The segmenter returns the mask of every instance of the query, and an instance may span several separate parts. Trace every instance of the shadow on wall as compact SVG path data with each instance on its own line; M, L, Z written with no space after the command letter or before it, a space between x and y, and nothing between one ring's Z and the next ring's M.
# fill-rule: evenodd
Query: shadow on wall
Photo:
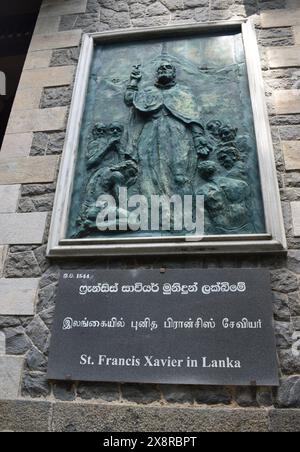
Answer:
M11 0L8 2L0 2L0 149L5 132L22 70L36 21L40 6L42 0Z

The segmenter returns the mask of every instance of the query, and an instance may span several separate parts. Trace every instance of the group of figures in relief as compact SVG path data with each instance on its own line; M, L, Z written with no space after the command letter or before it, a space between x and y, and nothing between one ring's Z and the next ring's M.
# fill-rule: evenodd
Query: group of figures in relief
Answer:
M117 201L120 187L126 187L148 199L153 195L167 196L178 195L203 195L205 202L205 234L210 235L255 233L250 185L247 170L247 160L250 150L246 136L238 136L238 129L231 126L217 119L204 124L196 99L189 87L177 82L177 70L169 54L161 55L156 68L155 83L150 86L142 84L143 75L140 66L134 66L124 97L125 104L131 109L131 123L123 124L116 122L110 124L98 123L92 125L86 153L87 180L81 209L77 222L76 237L86 237L96 233L96 219L101 207L97 205L97 199L104 194L112 195Z

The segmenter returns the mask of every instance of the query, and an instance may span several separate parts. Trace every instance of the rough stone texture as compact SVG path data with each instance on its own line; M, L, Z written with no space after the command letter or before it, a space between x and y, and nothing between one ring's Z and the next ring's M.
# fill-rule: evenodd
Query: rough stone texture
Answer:
M52 210L54 201L54 193L50 193L41 196L27 197L22 197L19 204L19 212L23 213L36 212L48 212Z
M280 408L300 408L300 376L294 376L283 380L280 387L278 392L277 403Z
M256 388L255 388L240 387L236 389L236 394L235 399L239 406L242 407L257 407L258 405L256 398Z
M9 316L5 316L1 315L0 320L0 328L13 327L20 326L21 322L21 319L17 317L14 317L10 315Z
M163 385L162 384L161 389L163 396L167 403L173 404L176 403L187 403L192 405L194 401L194 387L186 386L182 385L178 386L174 385Z
M79 50L76 46L75 48L57 50L53 51L50 66L56 67L55 66L75 65L77 64L79 56Z
M292 28L284 27L286 28L278 28L264 29L260 30L258 36L259 44L265 47L293 46L295 41Z
M101 13L101 24L105 24L108 28L113 29L117 29L126 28L130 26L130 19L129 12L116 12L110 9L106 9L104 8Z
M101 26L100 25L100 13L91 13L93 14L76 15L62 16L60 24L60 31L69 30L72 28L80 28L83 32L88 33L100 31Z
M72 401L76 399L75 385L73 383L63 382L56 382L53 386L53 394L56 399L63 401Z
M91 432L180 432L207 432L211 431L220 432L229 432L268 431L268 418L267 413L259 410L204 409L147 407L147 409L118 405L114 406L102 405L92 405L63 403L58 403L54 406L53 419L53 430L61 432L80 432L84 431Z
M288 296L284 294L278 293L274 293L274 298L273 307L275 320L289 322L290 320L291 314L288 302Z
M22 213L37 212L50 212L53 206L55 189L55 184L32 184L28 185L23 185L21 195L21 197L19 201L18 212ZM47 269L47 262L45 259L45 252L41 255L43 262L39 259L43 269Z
M279 350L278 353L279 360L282 373L287 376L300 373L300 359L299 355L295 357L295 353L292 348L288 348L290 349L283 350Z
M12 356L0 356L0 400L10 399L17 398L21 381L21 376L23 365L23 358L16 357Z
M25 372L23 377L22 394L24 396L35 398L45 397L49 396L51 391L50 386L46 378L45 373L37 372Z
M42 288L39 292L39 298L37 308L39 313L52 308L54 304L55 297L56 291L56 284L50 284L45 287Z
M0 185L0 213L11 213L16 212L19 199L20 191L20 185Z
M30 346L30 341L26 335L23 327L21 326L14 328L6 328L3 330L5 334L6 338L6 350L7 354L14 355L23 355L29 350Z
M29 338L30 338L32 342L42 353L46 353L48 349L49 343L49 330L39 316L36 316L30 323L27 327L26 329L26 333Z
M35 133L31 150L31 155L35 156L52 155L60 155L63 150L65 138L65 132L52 132L48 133L40 132Z
M229 405L232 401L232 395L229 388L213 386L211 387L202 387L196 388L194 392L195 402L201 405L205 404L206 405L216 405L220 404Z
M292 346L293 341L292 340L292 327L290 323L288 322L275 322L276 343L277 343L278 348L283 349L287 349Z
M55 308L53 305L52 307L51 307L40 312L40 317L45 324L48 328L50 331L52 326L54 318Z
M37 278L42 275L42 270L36 257L34 251L30 249L20 252L9 252L6 263L5 270L5 274L6 278L19 278L23 277L30 278Z
M53 108L57 105L64 106L69 106L71 102L72 94L72 88L68 86L67 87L53 88L46 88L44 89L42 99L41 98L40 108Z
M236 409L202 409L145 407L141 408L123 405L99 405L63 403L53 403L42 401L18 400L0 401L0 431L23 432L62 432L92 431L115 432L134 432L138 431L153 432L181 432L211 432L218 431L237 432L244 431L299 432L300 426L300 410L295 409L287 410L273 409L265 411L249 409L242 410Z
M288 174L285 176L285 180L288 187L292 187L299 188L300 186L300 174L298 173L293 172L293 173Z
M274 403L273 398L272 388L268 388L262 387L263 388L258 388L257 391L256 399L259 406L260 407L272 407Z
M283 127L279 127L279 131L281 139L284 141L291 141L300 140L300 127L297 125L288 126L290 125L284 125Z
M47 368L47 360L43 353L34 346L32 346L28 352L26 356L26 366L29 371L38 372L46 372Z
M48 432L50 415L51 404L47 402L36 403L31 401L22 401L0 401L0 431L27 432Z
M79 384L77 390L77 396L83 400L100 400L108 402L120 401L120 390L118 384L110 383L95 383L85 382Z
M300 432L300 410L288 409L290 410L270 410L270 432Z
M10 278L21 278L23 275L27 278L34 278L40 276L47 270L49 266L49 262L45 259L46 253L46 245L38 246L29 246L13 246L9 247L9 254L8 252L5 268L5 277Z
M297 273L299 273L300 271L300 251L298 250L290 250L288 253L288 268L293 271Z
M22 315L34 315L34 308L37 291L38 283L38 279L0 279L0 315ZM1 321L0 324L1 327Z
M273 290L284 293L287 293L295 291L299 289L299 283L298 278L295 274L288 270L284 269L279 269L281 270L276 270L272 272L272 284Z
M157 387L152 385L141 385L129 384L125 384L121 386L121 390L123 397L123 399L129 402L133 402L143 404L148 404L161 401L161 395Z
M289 294L288 299L288 303L291 315L294 316L299 316L300 314L300 297L299 292L294 292L296 293Z
M51 184L52 183L48 184L44 183L45 184L26 184L22 185L21 193L21 197L31 197L40 196L48 194L55 192L55 187L56 187L55 183Z

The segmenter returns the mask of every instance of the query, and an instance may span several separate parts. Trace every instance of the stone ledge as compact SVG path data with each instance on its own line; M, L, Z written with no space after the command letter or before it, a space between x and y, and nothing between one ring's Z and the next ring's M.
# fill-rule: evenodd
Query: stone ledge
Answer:
M75 403L56 403L53 407L53 414L52 425L53 431L64 432L70 431L87 432L190 432L230 432L267 431L269 422L267 412L263 410L225 409L217 408L213 409L176 407L177 408L162 407L139 407L119 405L98 405Z
M1 158L0 154L0 177L1 185L6 185L38 183L44 183L53 182L55 179L59 160L57 156L30 157L20 158Z
M42 244L46 227L47 213L18 213L16 214L0 214L0 245L7 245Z
M0 400L0 431L5 430L19 432L44 432L48 431L57 432L87 432L91 431L96 432L259 432L300 431L300 410L295 409L279 410L275 409L199 408L176 407L172 408L164 407L154 407L81 403L72 403L23 400Z
M34 315L35 305L39 283L39 279L33 278L35 279L30 278L26 279L21 278L19 279L0 279L0 315L10 316L21 315L26 316L30 316Z

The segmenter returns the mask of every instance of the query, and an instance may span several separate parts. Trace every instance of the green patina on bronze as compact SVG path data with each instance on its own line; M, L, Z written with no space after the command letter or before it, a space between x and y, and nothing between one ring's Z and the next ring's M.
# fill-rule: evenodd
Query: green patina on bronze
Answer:
M265 232L265 225L253 119L242 39L239 33L223 35L216 35L175 39L163 42L156 40L144 42L96 46L95 50L81 134L70 215L68 236L72 238L103 237L113 234L99 231L96 226L97 215L103 207L97 201L100 195L109 194L117 200L120 187L127 187L129 195L140 194L150 199L151 195L205 195L205 235L252 234ZM155 235L163 233L152 231L123 231L124 236ZM118 212L118 218L125 217L127 212Z

